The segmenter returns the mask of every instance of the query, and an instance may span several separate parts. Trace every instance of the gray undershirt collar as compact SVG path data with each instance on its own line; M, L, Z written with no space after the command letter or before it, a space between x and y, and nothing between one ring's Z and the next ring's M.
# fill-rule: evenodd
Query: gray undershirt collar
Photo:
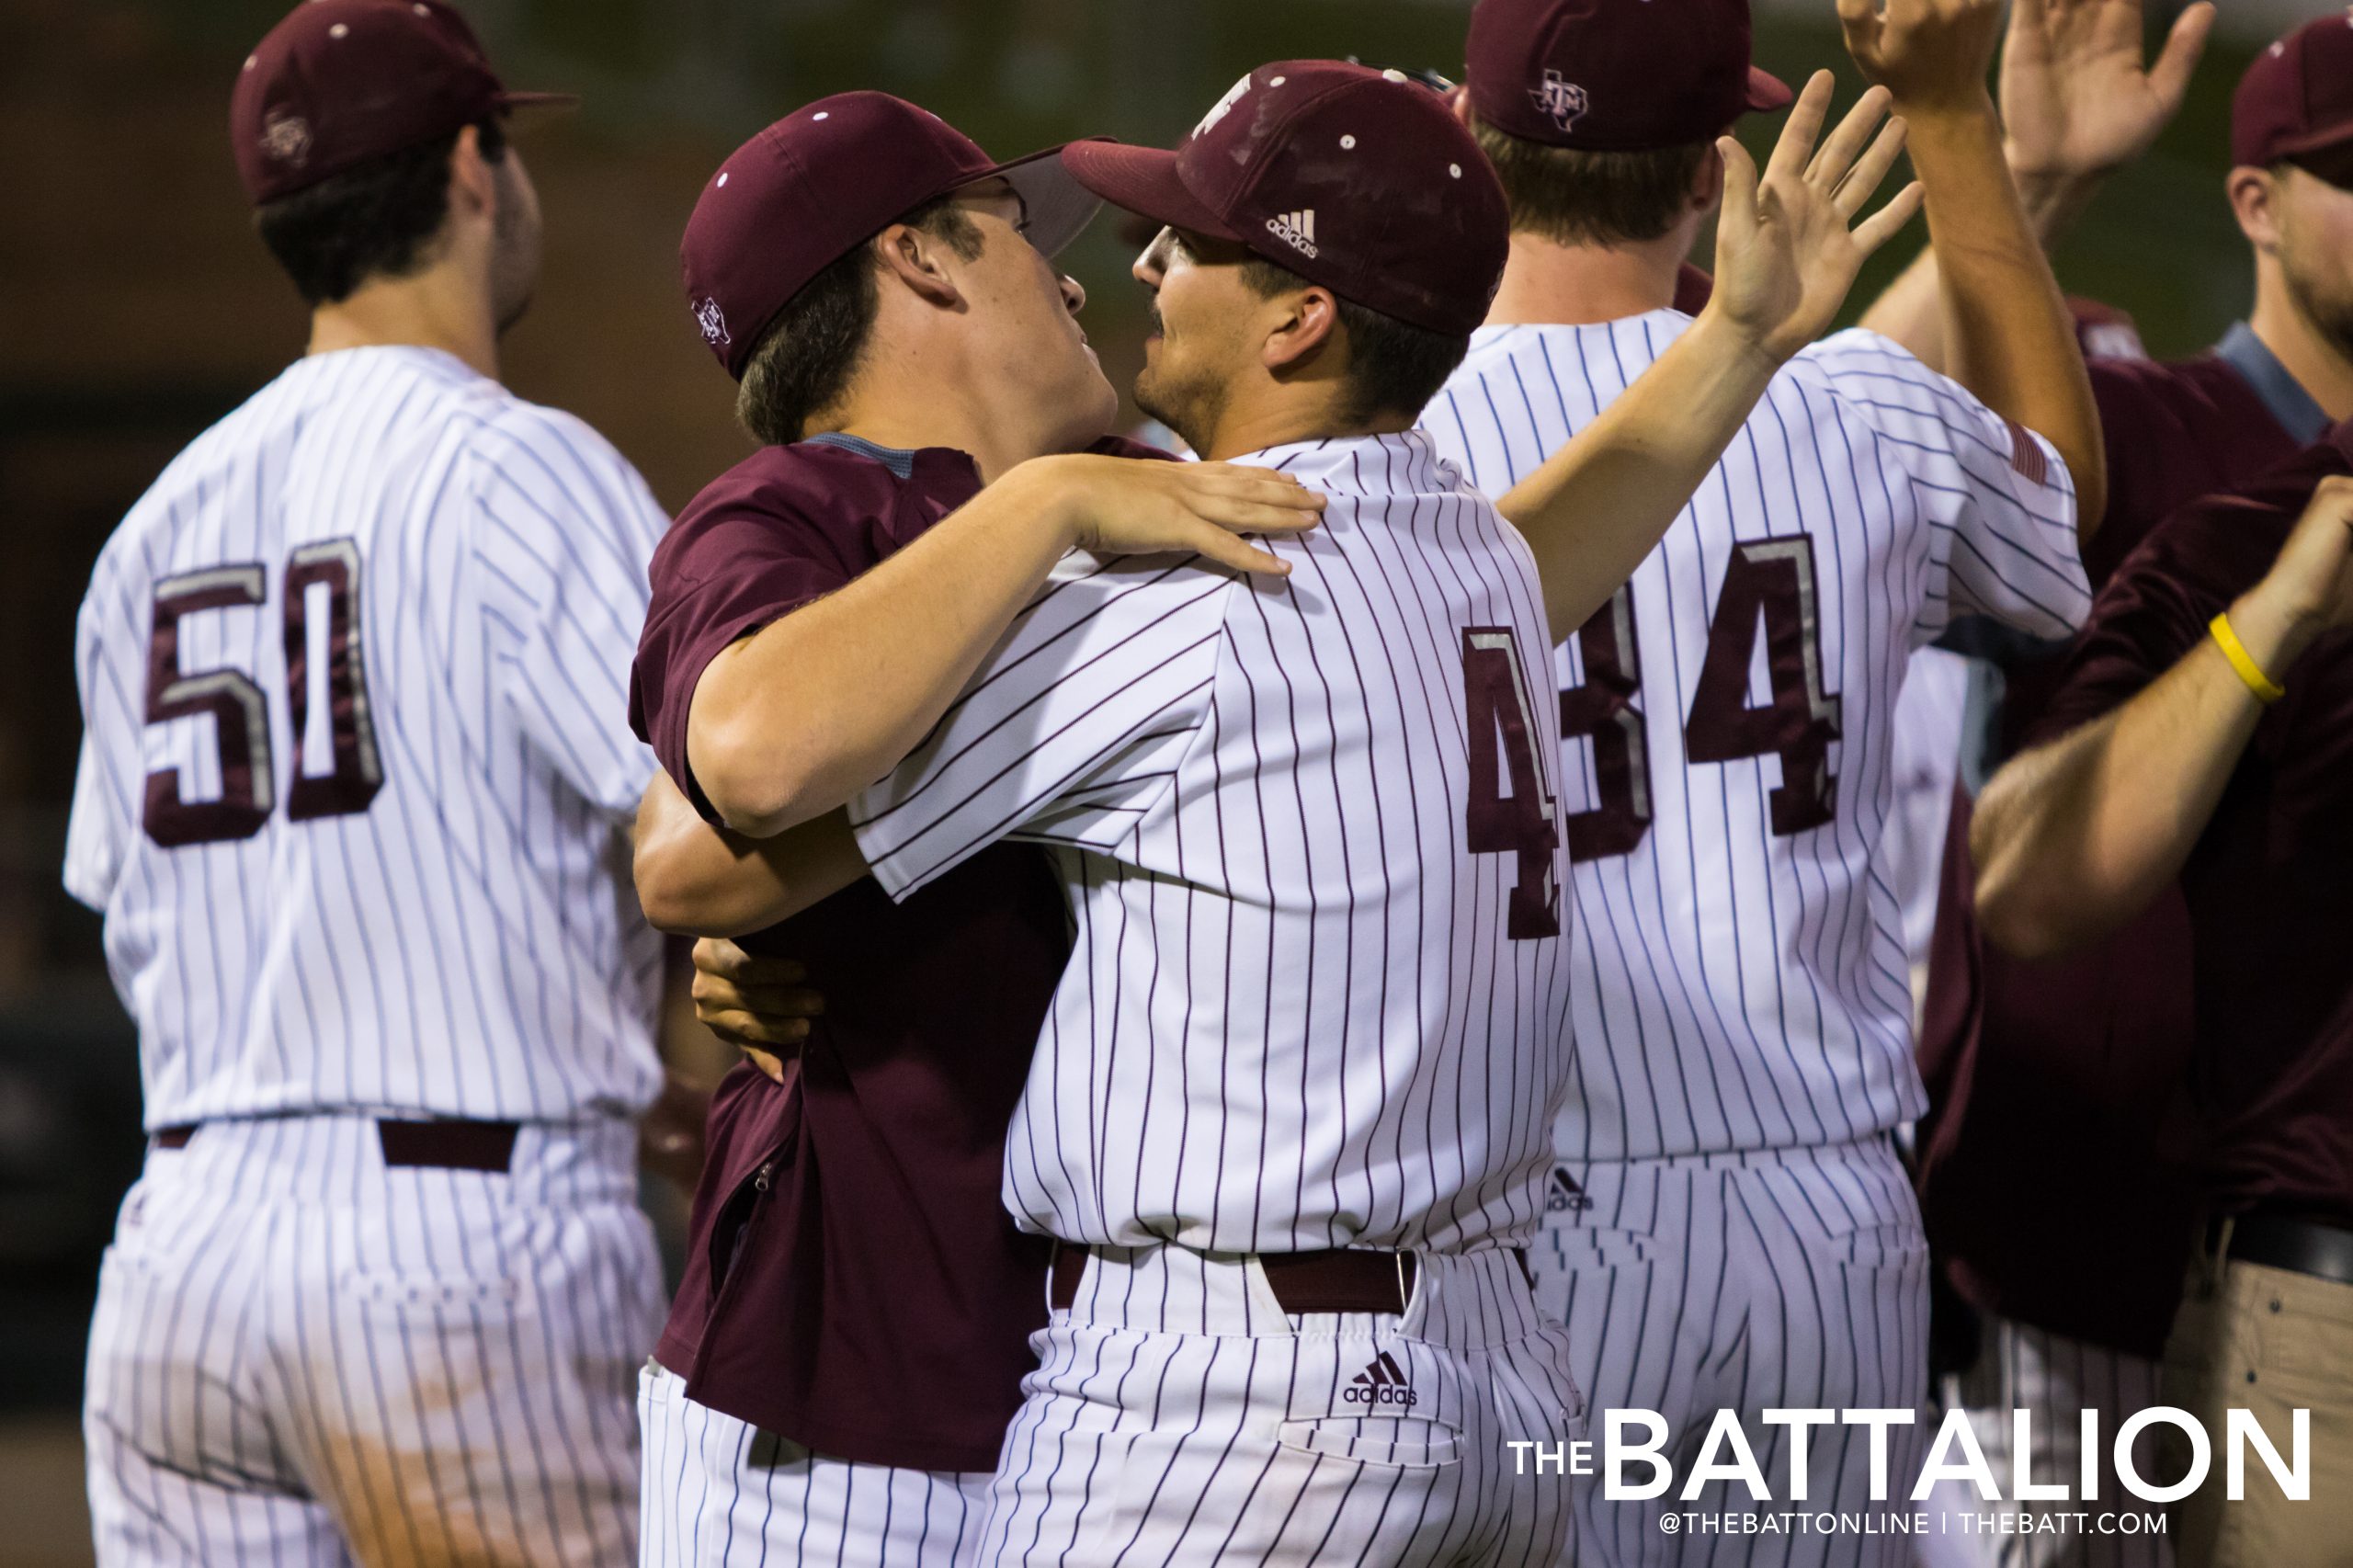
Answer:
M2333 422L2303 386L2245 322L2234 324L2212 352L2244 378L2281 426L2300 444L2309 444L2326 433Z
M841 432L827 432L804 437L806 444L829 446L853 453L881 463L903 482L911 478L915 454L913 450L885 447L856 436Z

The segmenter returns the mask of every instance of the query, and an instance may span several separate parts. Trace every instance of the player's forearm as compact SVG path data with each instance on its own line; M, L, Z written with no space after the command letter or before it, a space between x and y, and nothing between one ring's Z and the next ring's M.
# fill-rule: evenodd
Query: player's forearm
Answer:
M1549 623L1555 640L1574 632L1631 575L1699 487L1763 394L1778 365L1763 347L1719 316L1713 304L1673 345L1593 422L1496 503L1527 539L1539 568Z
M1901 105L1910 129L1908 147L1924 187L1937 276L1942 287L1946 370L1993 410L2050 438L2068 465L2077 495L2079 534L2089 538L2104 510L2106 482L2098 418L2070 314L2006 164L1991 104L1979 91L1970 102L1918 108Z
M842 812L832 812L772 837L754 841L713 827L699 817L665 774L657 774L639 812L632 862L640 902L649 922L660 930L699 937L731 937L765 928L804 910L867 874L866 864Z
M1934 246L1926 246L1864 312L1857 324L1896 342L1931 369L1947 371L1942 288ZM2038 173L2019 169L2013 161L2011 167L2030 224L2039 244L2046 248L2089 199L2098 183L2098 176Z
M1979 921L1995 944L2021 957L2049 957L2096 939L2137 915L2178 872L2209 820L2255 729L2261 705L2210 638L2114 714L2014 759L1991 780L1977 802L1971 831ZM2244 599L2232 615L2251 656L2266 669L2285 668L2300 647L2299 635Z
M923 538L835 593L795 611L714 657L697 685L689 715L688 750L696 780L729 828L760 839L835 809L890 770L928 732L1071 544L1063 507L1017 468Z

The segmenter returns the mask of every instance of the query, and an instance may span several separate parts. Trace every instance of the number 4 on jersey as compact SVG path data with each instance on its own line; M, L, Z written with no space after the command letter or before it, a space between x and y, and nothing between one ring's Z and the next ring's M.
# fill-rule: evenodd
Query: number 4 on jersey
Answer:
M1548 791L1536 753L1537 730L1514 634L1506 628L1475 627L1463 630L1466 708L1470 742L1468 797L1464 817L1472 854L1515 854L1518 873L1509 899L1506 935L1515 941L1560 935L1554 856L1560 844L1555 797ZM1511 787L1507 797L1500 790L1506 771Z
M1770 754L1779 757L1782 782L1769 792L1770 832L1787 837L1833 822L1837 784L1829 764L1828 745L1840 738L1840 699L1826 688L1812 540L1802 535L1737 542L1726 565L1684 735L1686 760L1694 763L1730 763ZM1642 681L1631 592L1623 586L1577 633L1586 683L1560 693L1563 738L1593 739L1596 803L1567 820L1571 860L1585 862L1632 853L1648 832L1652 812L1644 719L1637 703ZM1770 701L1750 706L1751 669L1761 627Z

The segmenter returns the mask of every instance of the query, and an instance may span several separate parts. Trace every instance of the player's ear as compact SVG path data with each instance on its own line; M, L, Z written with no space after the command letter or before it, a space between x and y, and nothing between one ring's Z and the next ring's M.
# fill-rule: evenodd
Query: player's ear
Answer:
M877 235L872 244L885 283L896 281L926 302L942 308L954 308L965 299L947 266L946 245L936 235L904 223L893 223Z
M1699 159L1692 181L1689 195L1693 211L1702 214L1711 213L1722 204L1724 187L1724 165L1722 156L1711 148L1708 154Z
M2279 177L2268 169L2249 165L2233 167L2225 177L2225 194L2235 218L2247 241L2259 252L2276 251L2279 239Z
M1328 290L1317 285L1312 285L1276 296L1267 303L1278 308L1262 347L1262 362L1270 373L1279 377L1296 373L1313 360L1331 339L1338 322L1337 301Z
M450 153L450 208L453 214L478 215L494 211L496 201L496 184L494 172L482 153L477 127L469 124L460 130Z

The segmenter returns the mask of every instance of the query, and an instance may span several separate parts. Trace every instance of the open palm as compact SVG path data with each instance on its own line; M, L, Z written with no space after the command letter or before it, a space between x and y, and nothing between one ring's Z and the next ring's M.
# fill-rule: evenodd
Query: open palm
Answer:
M2156 61L2144 62L2143 0L2015 0L2000 64L2000 97L2012 165L2023 177L2064 177L2102 174L2139 158L2178 108L2214 19L2212 4L2193 4L2177 17Z
M1815 144L1832 102L1833 76L1826 71L1816 73L1800 95L1762 175L1745 151L1729 136L1718 143L1725 165L1723 206L1718 228L1713 305L1777 360L1786 360L1829 328L1864 262L1919 210L1923 192L1915 181L1859 223L1855 221L1902 153L1904 121L1885 119L1891 97L1883 87L1868 90L1818 149Z

